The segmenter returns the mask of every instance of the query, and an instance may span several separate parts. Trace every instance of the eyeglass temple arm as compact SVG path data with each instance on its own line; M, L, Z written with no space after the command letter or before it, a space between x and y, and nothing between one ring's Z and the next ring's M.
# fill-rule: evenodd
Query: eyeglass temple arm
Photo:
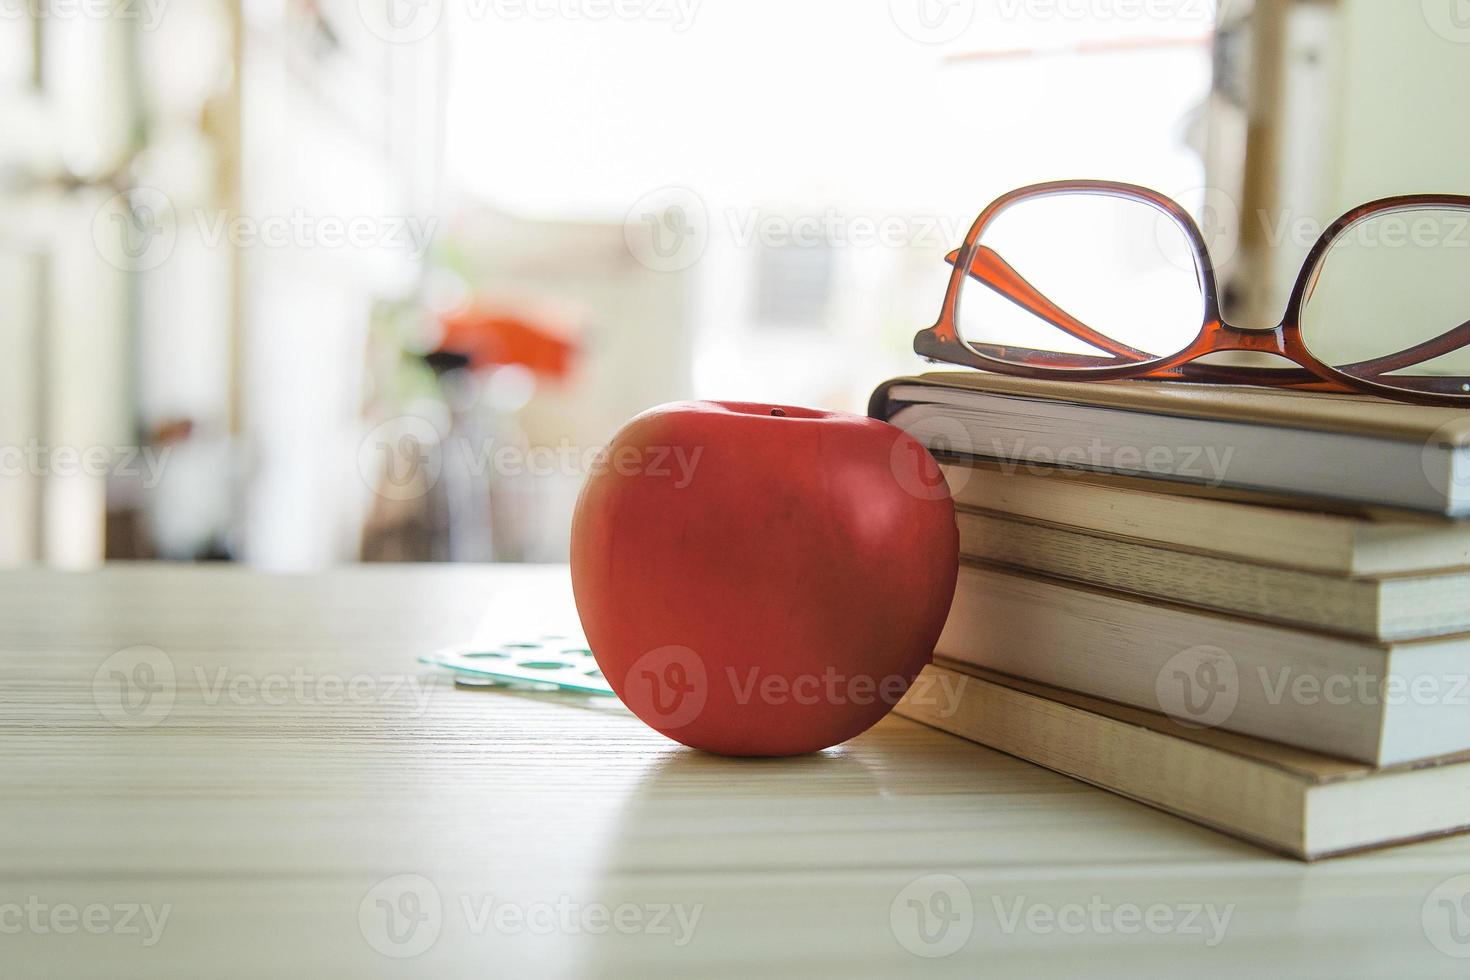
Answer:
M1059 307L1033 286L996 252L982 244L977 249L967 274L1017 305L1084 343L1130 362L1153 359L1153 355L1130 347L1095 331ZM954 266L959 260L959 249L946 256L947 263ZM978 348L994 345L973 344ZM1105 359L1102 363L1116 363Z

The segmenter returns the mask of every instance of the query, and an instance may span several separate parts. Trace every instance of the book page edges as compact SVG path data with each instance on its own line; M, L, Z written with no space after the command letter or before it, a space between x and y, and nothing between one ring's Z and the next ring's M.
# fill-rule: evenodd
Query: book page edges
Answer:
M1287 428L1433 443L1446 448L1470 448L1470 410L1409 405L1367 395L1340 395L1234 385L1206 385L1150 381L1077 382L1027 379L978 371L934 373L885 381L873 394L869 407L871 416L887 420L895 410L893 390L900 385L973 392L1006 397L1040 399L1126 411L1181 417L1242 422Z
M1279 853L1310 860L1455 834L1470 828L1454 818L1470 801L1470 781L1450 767L1470 760L1470 753L1381 770L1224 732L1186 729L1161 716L974 668L928 667L896 710L898 714ZM1435 812L1400 811L1381 799L1383 794L1402 793L1406 780L1422 792L1426 778L1457 791ZM1390 813L1374 834L1364 834L1360 818L1370 796L1375 800L1371 812ZM951 712L940 711L942 685L963 691ZM1137 760L1160 759L1162 771L1138 773ZM1059 740L1055 734L1066 731L1077 738Z

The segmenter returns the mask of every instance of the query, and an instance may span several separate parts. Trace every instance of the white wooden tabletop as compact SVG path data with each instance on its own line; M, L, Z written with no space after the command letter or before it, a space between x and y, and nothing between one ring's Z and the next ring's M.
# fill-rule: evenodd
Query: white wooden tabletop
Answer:
M590 698L455 689L414 658L468 633L493 602L533 610L527 591L561 586L557 569L372 567L310 578L268 577L233 568L140 567L76 576L31 571L0 575L0 977L334 977L1087 975L1464 976L1470 964L1470 838L1449 839L1306 867L1018 761L893 717L839 750L792 760L734 761L686 750L653 733L615 704Z

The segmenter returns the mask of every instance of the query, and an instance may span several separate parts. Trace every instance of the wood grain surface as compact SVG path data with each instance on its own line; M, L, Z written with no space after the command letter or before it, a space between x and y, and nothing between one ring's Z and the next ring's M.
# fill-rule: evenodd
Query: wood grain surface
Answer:
M1470 960L1470 839L1454 838L1307 867L896 717L841 748L794 760L741 761L705 756L668 742L608 700L454 688L414 658L469 633L489 608L548 632L548 613L526 596L565 589L562 569L368 567L309 578L273 577L230 568L141 567L78 575L17 571L0 577L0 977L32 977L1025 976L1463 976Z

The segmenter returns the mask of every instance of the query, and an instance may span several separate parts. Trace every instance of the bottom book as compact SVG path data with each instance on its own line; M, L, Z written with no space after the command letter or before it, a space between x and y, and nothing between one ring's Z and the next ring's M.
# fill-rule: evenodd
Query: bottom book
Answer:
M1470 753L1381 769L1219 730L1186 728L1161 715L942 660L926 669L895 710L901 715L1281 853L1309 860L1470 830Z

